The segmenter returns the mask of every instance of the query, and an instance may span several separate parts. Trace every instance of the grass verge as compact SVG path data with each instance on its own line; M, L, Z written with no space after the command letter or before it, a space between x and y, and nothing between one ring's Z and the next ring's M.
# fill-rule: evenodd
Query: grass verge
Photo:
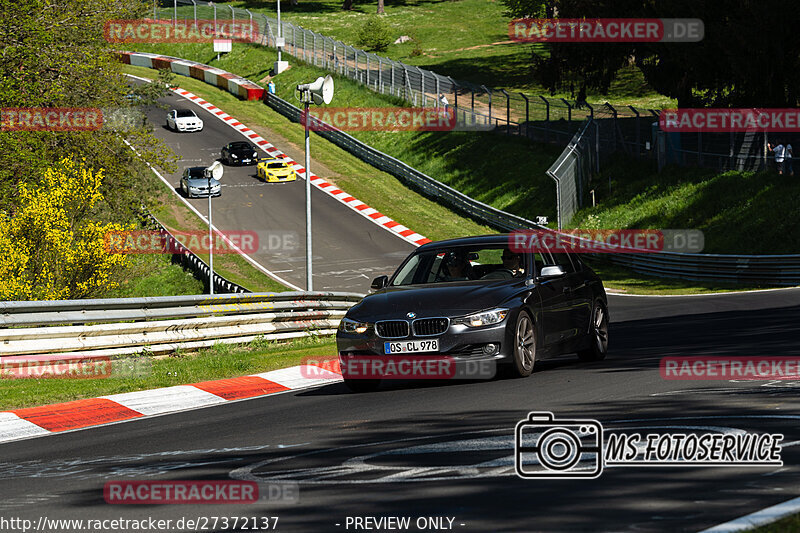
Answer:
M533 54L545 55L549 52L545 44L518 43L510 41L508 30L509 17L504 14L505 6L497 0L466 0L439 2L424 0L405 0L401 2L386 2L384 19L391 29L392 42L404 35L412 39L407 42L389 45L380 55L412 65L426 68L444 76L494 88L548 96L549 92L533 80L531 60ZM296 5L282 4L282 19L357 47L358 32L366 21L376 13L376 2L355 3L351 11L342 11L342 0L304 0ZM649 108L675 107L675 101L657 93L646 83L640 70L633 65L621 69L606 94L590 90L586 97L589 102L601 104L607 101L614 105L632 105ZM225 4L275 17L277 5L274 0L255 3L242 0L236 0ZM213 10L198 6L198 18L213 18ZM178 17L193 17L192 6L178 8ZM570 91L560 91L551 95L556 98L576 98ZM163 9L160 15L165 18L173 18L172 9ZM287 50L291 51L291 32L286 37L288 45ZM227 17L226 9L222 8L217 15ZM574 90L578 91L577 81Z
M334 173L325 177L356 197L405 225L435 240L496 232L456 214L409 189L393 177L378 171L323 139L315 136L314 145L321 148L314 153L314 159L331 168ZM259 124L283 137L285 142L301 146L303 133L301 126L291 122L259 102L242 102L226 92L191 78L177 77L180 86L201 96L244 122L285 151L290 151L259 128ZM632 294L693 294L753 289L758 287L730 286L663 278L648 277L620 267L599 263L592 264L608 287ZM524 186L522 177L511 168L504 168L486 176L477 178L481 185L471 184L476 189L484 188L481 200L516 213L525 205L527 195L539 196ZM155 70L128 66L126 72L153 79ZM495 157L499 150L493 147L475 151L492 153L492 157L484 160L497 160L498 167L514 159ZM514 201L497 201L502 196L498 189L513 189ZM493 135L498 145L514 139ZM431 152L431 159L445 159L449 154L439 155ZM162 54L179 55L178 51L158 50ZM487 185L495 176L498 184L494 189ZM641 168L635 168L626 174L634 177ZM512 153L510 157L525 158L518 153ZM625 227L612 223L604 227ZM316 73L309 72L308 76L311 80ZM368 93L367 89L359 88L361 92ZM471 190L462 191L469 195ZM431 165L442 164L435 161Z
M800 240L800 204L796 200L800 194L800 178L769 172L758 173L733 171L718 173L708 169L667 167L659 174L649 162L635 162L628 159L617 159L604 166L599 180L590 186L596 190L598 205L580 210L571 222L570 227L588 229L611 228L626 228L697 229L703 231L705 238L704 253L733 254L797 254ZM611 177L611 194L608 185L608 176Z
M770 524L747 530L752 533L796 533L800 532L800 513L798 513L781 519L771 524Z
M288 343L281 343L259 340L246 345L217 344L210 348L201 350L194 354L179 353L168 358L152 360L151 370L147 375L136 378L77 379L0 379L0 410L4 410L43 405L99 396L187 384L252 374L298 365L305 357L336 356L335 340L328 338L308 337Z

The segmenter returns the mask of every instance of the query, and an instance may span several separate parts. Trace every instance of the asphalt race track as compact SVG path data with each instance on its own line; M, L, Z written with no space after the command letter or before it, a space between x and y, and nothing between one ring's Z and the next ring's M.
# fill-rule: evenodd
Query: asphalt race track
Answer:
M259 251L250 257L280 277L305 290L305 181L301 178L289 183L265 183L256 177L255 165L247 166L225 167L222 195L212 200L213 224L222 231L256 231L259 236ZM368 220L316 188L312 187L313 269L315 290L334 290L366 293L373 276L391 273L413 249L413 245ZM193 109L204 122L204 131L194 133L176 133L164 127L167 110L151 107L146 110L149 121L155 125L155 135L182 158L175 173L164 176L178 189L183 169L190 166L208 166L219 157L221 148L228 142L246 140L244 136L204 109L177 95L171 94L160 101L171 108ZM208 198L190 199L191 204L206 217L208 209ZM316 172L313 160L314 143L312 138L312 172Z
M0 465L0 508L5 516L32 518L168 518L222 516L279 516L279 531L355 531L345 527L347 516L397 516L454 518L452 529L462 531L697 531L799 496L800 401L797 381L666 381L659 376L659 358L672 355L795 356L800 352L800 288L735 295L679 297L610 297L611 349L605 362L581 363L571 356L540 366L530 378L448 383L394 383L368 394L351 394L340 384L115 425L5 444ZM522 480L513 473L513 433L515 423L534 410L552 411L558 419L595 418L608 430L647 432L647 428L726 432L739 430L784 433L783 468L753 467L608 467L598 479ZM258 503L247 505L108 505L103 498L103 484L110 480L200 480L229 479L299 482L299 503Z

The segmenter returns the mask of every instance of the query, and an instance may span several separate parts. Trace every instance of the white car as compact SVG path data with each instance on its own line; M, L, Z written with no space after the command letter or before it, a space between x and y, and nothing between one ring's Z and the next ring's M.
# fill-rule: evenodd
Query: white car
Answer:
M173 109L169 111L166 120L166 124L169 129L180 132L189 132L202 131L204 125L202 120L192 110L178 109L179 110Z

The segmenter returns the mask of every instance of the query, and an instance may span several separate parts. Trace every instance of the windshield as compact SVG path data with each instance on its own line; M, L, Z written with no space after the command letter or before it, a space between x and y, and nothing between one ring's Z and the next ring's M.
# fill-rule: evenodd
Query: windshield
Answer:
M205 178L204 173L205 167L193 167L188 169L188 175L190 179Z
M464 247L433 249L413 255L399 270L392 281L392 286L471 281L482 281L525 277L528 260L527 254L516 254L502 246L478 246L468 248Z
M242 150L253 149L252 146L245 142L238 142L236 143L231 143L230 145L230 149L237 150Z
M280 169L284 168L284 164L279 162L275 163L269 163L267 166L267 168L272 169Z
M179 118L195 118L196 116L193 111L189 110L178 110L176 116Z

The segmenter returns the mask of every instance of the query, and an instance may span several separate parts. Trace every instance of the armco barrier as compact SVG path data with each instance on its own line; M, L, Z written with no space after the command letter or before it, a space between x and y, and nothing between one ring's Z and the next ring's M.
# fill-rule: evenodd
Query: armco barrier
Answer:
M188 296L56 301L0 302L0 356L29 356L53 353L64 359L91 356L119 357L144 352L155 354L169 353L178 348L191 349L221 343L238 343L249 342L259 337L270 340L316 335L333 335L345 311L362 298L361 294L337 292L287 292L283 293L236 294L213 296L198 295Z
M197 278L201 280L208 285L210 266L206 263L174 237L164 225L151 213L145 209L144 215L151 225L160 232L168 242L168 248L172 250L179 250L174 256L178 256L182 266L191 270ZM243 287L220 276L215 272L213 277L214 291L218 293L245 293L252 292Z
M789 286L800 285L800 255L732 255L663 253L623 254L602 254L602 259L653 276L701 281L774 286ZM544 229L534 222L492 207L469 197L394 158L375 149L341 131L327 125L318 134L377 168L381 169L423 192L427 196L453 209L501 231L512 231L518 229ZM273 94L262 93L265 103L291 120L299 123L301 109ZM186 61L164 56L156 56L165 61ZM133 56L154 56L138 53L127 53L133 62ZM135 60L142 64L147 60Z
M194 78L224 89L240 98L248 100L260 100L265 92L262 87L251 81L231 73L206 65L192 61L142 52L130 52L120 51L116 54L122 62L130 65L162 70L169 70L176 74Z

